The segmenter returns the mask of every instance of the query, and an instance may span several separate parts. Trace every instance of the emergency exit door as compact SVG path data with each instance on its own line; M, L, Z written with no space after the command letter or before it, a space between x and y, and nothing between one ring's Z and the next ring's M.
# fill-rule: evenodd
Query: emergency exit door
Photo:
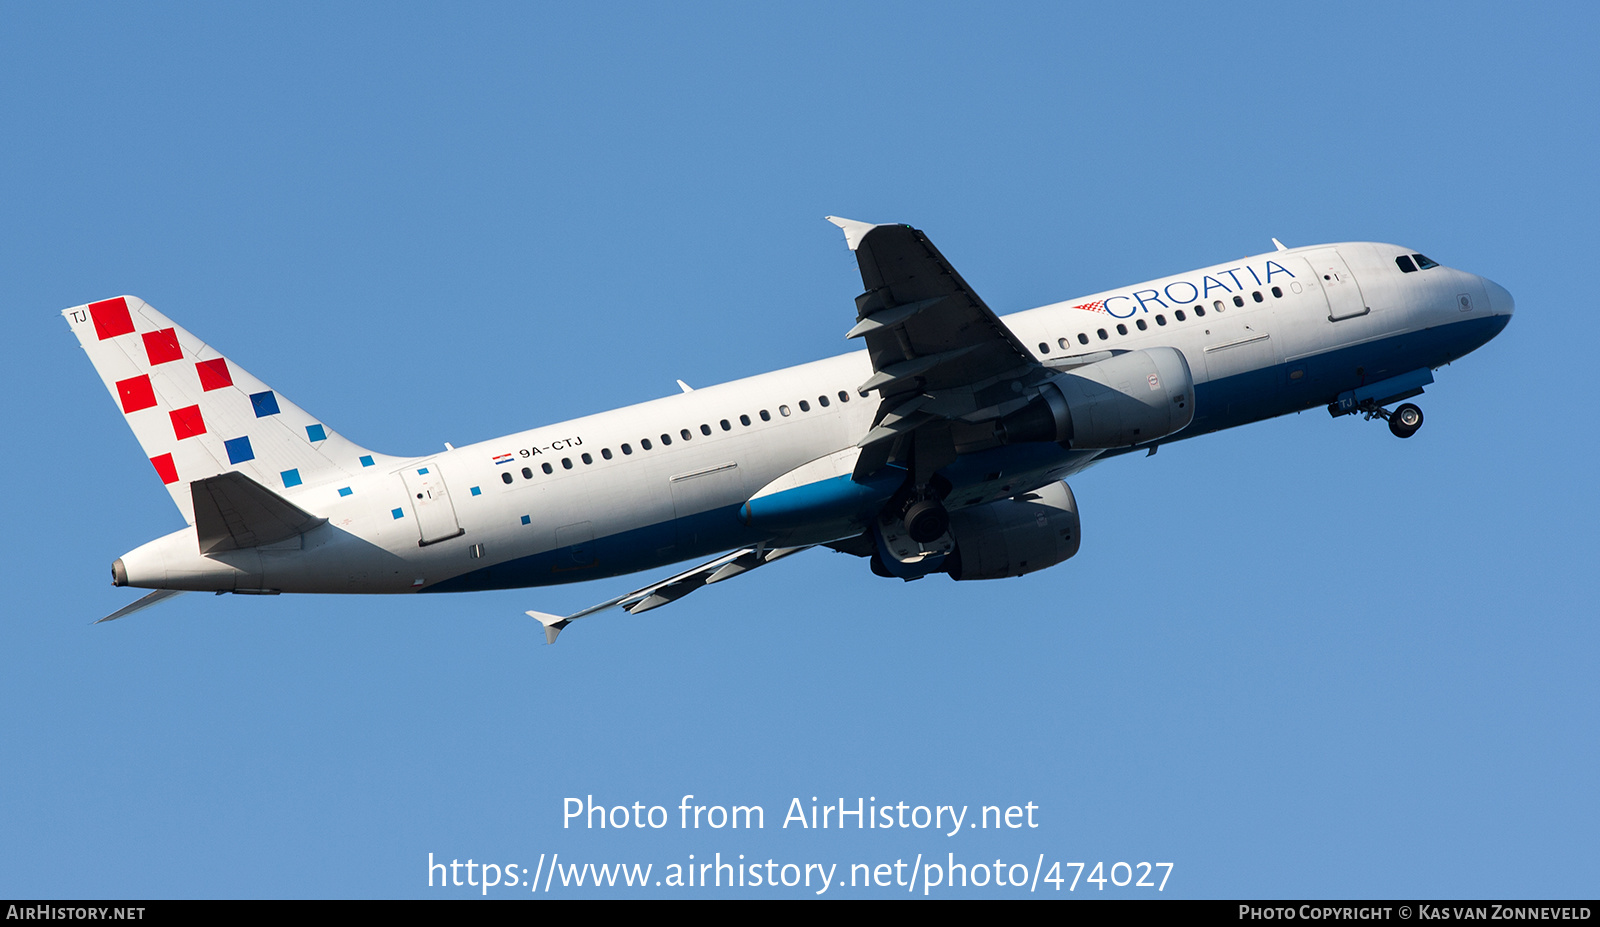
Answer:
M465 532L458 523L445 481L436 462L431 461L424 464L410 466L400 472L406 486L419 531L419 546L424 546L461 535Z

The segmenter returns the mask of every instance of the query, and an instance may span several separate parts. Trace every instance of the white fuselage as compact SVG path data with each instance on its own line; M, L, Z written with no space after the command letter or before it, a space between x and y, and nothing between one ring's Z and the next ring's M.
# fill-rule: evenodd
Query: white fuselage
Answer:
M791 525L779 536L744 524L739 507L770 483L802 465L855 445L872 426L878 399L856 391L874 372L865 352L857 352L522 432L343 479L296 487L282 496L328 523L283 543L201 557L192 527L147 544L122 558L129 586L236 591L385 593L507 588L579 581L631 572L747 545L817 543L833 539ZM1168 346L1184 353L1195 383L1195 419L1159 444L1329 403L1342 392L1413 371L1437 368L1485 343L1503 328L1513 308L1509 293L1479 276L1441 266L1405 273L1395 261L1409 250L1370 242L1279 251L1008 315L1004 324L1045 364L1074 356ZM1114 451L1071 451L1045 442L967 454L943 471L952 486L950 505L1004 498L1070 475Z

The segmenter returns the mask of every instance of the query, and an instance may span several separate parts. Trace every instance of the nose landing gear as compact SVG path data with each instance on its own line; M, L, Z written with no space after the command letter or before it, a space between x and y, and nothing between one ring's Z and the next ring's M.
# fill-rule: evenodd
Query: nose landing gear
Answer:
M1424 418L1422 410L1413 403L1403 403L1391 411L1371 400L1367 400L1342 414L1361 414L1368 421L1376 418L1385 419L1392 434L1402 439L1411 437L1421 428Z
M1386 415L1391 433L1400 438L1409 438L1422 426L1424 418L1421 409L1416 405L1409 403L1403 403L1394 410Z

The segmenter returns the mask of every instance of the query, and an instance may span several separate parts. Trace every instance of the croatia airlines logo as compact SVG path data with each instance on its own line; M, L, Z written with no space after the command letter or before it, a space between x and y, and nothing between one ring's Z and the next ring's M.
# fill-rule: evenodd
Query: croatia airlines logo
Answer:
M493 462L497 465L509 463L514 459L513 455L509 453L506 454L498 455L493 458Z
M1095 302L1077 305L1072 308L1082 310L1093 312L1105 313L1104 301L1093 301Z

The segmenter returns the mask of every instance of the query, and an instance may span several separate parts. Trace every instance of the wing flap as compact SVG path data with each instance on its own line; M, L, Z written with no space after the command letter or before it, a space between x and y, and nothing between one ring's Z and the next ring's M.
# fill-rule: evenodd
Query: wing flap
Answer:
M639 614L671 603L707 585L725 580L804 550L810 546L771 549L749 548L728 553L676 575L594 605L564 617L533 611L525 613L544 624L548 644L553 644L562 629L575 620L615 607L620 607L631 614Z
M972 289L921 231L906 225L876 225L829 216L829 221L843 229L858 263L865 291L856 299L857 321L846 337L864 338L875 374L859 387L861 391L877 390L881 404L872 428L858 443L863 450L852 475L861 482L890 463L905 464L915 485L921 486L937 467L956 458L949 420L995 417L1031 398L1031 389L1051 375Z

